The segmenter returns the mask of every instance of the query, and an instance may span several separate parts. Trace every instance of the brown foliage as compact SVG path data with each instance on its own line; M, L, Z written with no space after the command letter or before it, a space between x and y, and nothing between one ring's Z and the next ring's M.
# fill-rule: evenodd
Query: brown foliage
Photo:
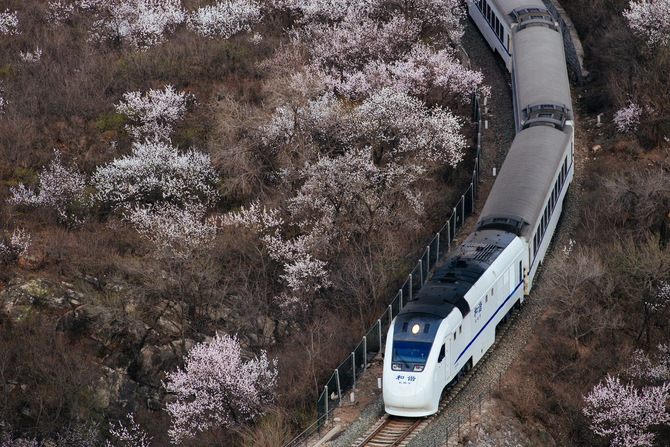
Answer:
M50 323L35 316L29 316L20 323L14 323L5 318L0 321L0 412L4 420L28 435L40 437L51 435L57 431L74 423L80 418L88 419L99 416L102 410L93 391L96 379L94 365L84 346L79 342L71 340L56 332Z

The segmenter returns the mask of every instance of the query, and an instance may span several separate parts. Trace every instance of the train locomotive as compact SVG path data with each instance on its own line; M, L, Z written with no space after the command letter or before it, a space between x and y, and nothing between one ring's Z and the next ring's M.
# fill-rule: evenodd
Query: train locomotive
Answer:
M496 327L507 319L515 306L519 306L530 292L537 269L544 257L560 216L566 192L574 173L574 123L562 33L554 17L540 0L467 0L469 14L495 52L499 53L511 74L516 135L481 213L475 229L402 309L391 323L386 340L383 371L383 395L386 412L392 415L411 417L427 416L437 412L442 392L455 384L461 376L479 361L494 342Z

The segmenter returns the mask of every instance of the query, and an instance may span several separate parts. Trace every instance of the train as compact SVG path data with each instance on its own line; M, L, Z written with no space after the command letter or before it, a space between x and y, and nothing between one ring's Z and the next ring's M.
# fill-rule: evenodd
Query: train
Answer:
M384 349L383 380L383 396L386 412L393 416L420 417L436 413L443 392L449 389L471 368L479 362L495 341L496 327L507 320L515 307L520 307L532 287L538 268L544 258L561 214L566 193L574 174L574 120L562 33L557 20L540 0L467 0L468 13L495 53L499 54L511 74L514 118L516 134L473 231L401 310L390 325Z

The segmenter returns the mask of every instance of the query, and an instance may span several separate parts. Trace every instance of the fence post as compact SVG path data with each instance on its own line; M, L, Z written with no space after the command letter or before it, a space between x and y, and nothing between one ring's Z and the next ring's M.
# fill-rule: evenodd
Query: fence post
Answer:
M465 204L464 199L464 195L463 193L461 201L462 200L461 204L462 212L461 227L464 223L465 217L464 212L464 208Z
M413 292L412 275L410 272L409 277L409 301L411 301L413 296Z
M420 259L418 265L420 272L420 285L423 285L423 266L422 259Z
M451 237L450 220L451 220L450 218L447 222L447 236L448 236L447 240L448 244L448 248L447 253L450 252L451 248L450 249L451 243Z
M379 349L382 356L383 357L384 348L382 344L382 328L381 319L378 319L378 324L379 344Z
M471 190L471 209L470 213L474 212L475 206L475 196L473 183L470 184Z
M426 251L427 253L427 265L426 276L426 280L427 282L429 272L430 272L431 267L430 262L430 243L427 247ZM425 285L425 282L424 283Z
M438 231L436 237L437 238L436 245L436 265L439 260L440 256L439 255L440 235L440 234Z
M392 313L392 305L390 305L388 306L389 312L389 325L393 324L392 323L392 318L393 320Z
M329 404L329 400L328 385L326 385L325 388L325 413L326 417L325 419L325 423L326 425L328 421L329 411L328 413Z
M338 396L339 402L338 400L338 405L341 405L342 401L341 387L340 382L339 373L338 369L335 369L337 386L338 390Z
M403 292L402 287L399 291L400 299L400 305L399 309L402 309L404 307L403 298Z
M366 334L363 338L364 348L364 368L363 372L365 373L367 370L367 336Z
M356 375L355 356L355 351L352 351L351 356L352 354L352 364L353 380L353 384L352 389L355 390L356 388Z

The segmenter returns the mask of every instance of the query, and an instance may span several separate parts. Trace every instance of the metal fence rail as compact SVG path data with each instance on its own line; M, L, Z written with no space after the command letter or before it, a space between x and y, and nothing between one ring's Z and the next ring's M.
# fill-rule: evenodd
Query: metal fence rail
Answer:
M476 123L477 135L477 150L471 183L454 208L450 217L429 244L405 282L384 312L354 350L335 370L325 386L317 402L318 419L314 423L289 443L285 447L294 447L305 446L310 440L320 437L330 413L342 402L343 396L354 387L357 379L366 369L369 362L384 348L388 329L393 319L405 305L420 289L427 280L430 272L444 255L451 251L451 244L457 232L462 226L466 218L473 212L476 198L481 154L481 112L478 98L474 93L472 97L473 111L473 119ZM461 56L469 64L467 53L461 48Z

